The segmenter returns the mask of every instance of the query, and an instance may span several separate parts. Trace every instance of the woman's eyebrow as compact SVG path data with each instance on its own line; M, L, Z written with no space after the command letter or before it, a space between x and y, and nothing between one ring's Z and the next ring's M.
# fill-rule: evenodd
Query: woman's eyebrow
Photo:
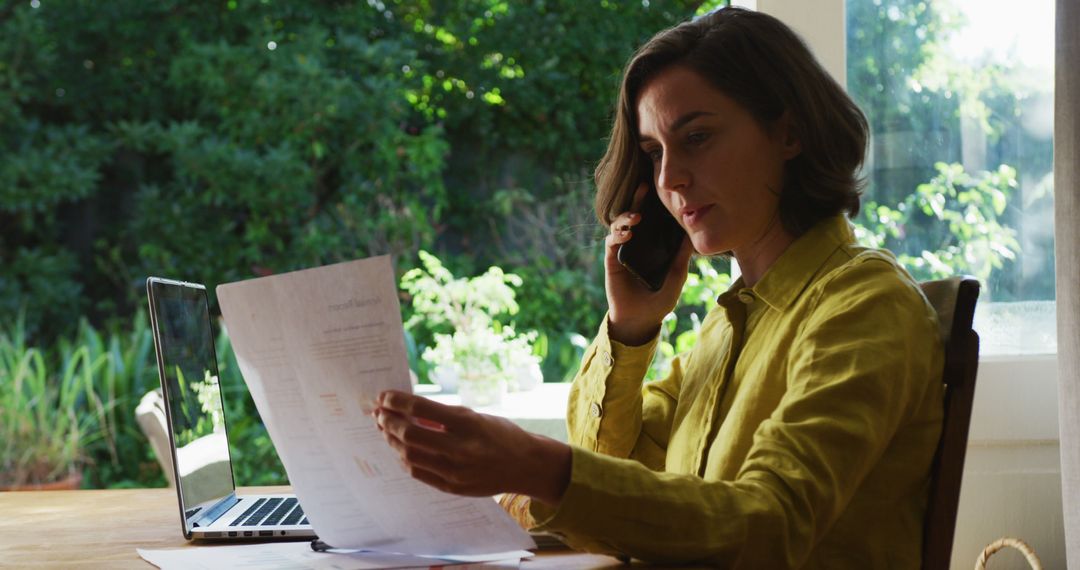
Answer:
M679 117L670 124L667 130L671 132L677 131L690 122L702 116L713 116L717 113L705 111L691 111ZM642 142L655 140L650 137L651 136L640 134L638 139Z
M682 116L675 120L669 127L669 131L676 131L678 130L690 122L702 116L711 116L716 114L716 113L704 111L693 111Z

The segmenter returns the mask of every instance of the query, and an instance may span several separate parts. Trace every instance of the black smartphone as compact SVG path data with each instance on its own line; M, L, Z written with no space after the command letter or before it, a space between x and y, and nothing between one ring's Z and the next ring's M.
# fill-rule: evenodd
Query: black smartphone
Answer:
M661 289L671 265L675 258L686 233L662 203L654 187L649 189L639 208L640 222L631 228L632 238L620 246L617 252L617 260L652 291L657 291Z

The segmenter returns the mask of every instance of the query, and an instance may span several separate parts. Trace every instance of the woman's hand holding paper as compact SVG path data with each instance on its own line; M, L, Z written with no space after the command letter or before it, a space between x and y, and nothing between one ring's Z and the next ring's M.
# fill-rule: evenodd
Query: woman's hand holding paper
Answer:
M413 477L442 491L466 496L488 496L505 492L524 494L550 505L557 505L568 483L570 475L571 451L567 445L552 439L529 433L506 419L478 413L464 407L444 405L419 396L398 391L387 391L380 394L373 416L387 441L399 453L406 468Z

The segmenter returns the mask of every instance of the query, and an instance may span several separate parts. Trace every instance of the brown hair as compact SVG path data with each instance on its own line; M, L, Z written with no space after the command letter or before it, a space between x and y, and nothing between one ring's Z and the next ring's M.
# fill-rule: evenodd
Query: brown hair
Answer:
M788 232L797 237L824 218L846 211L851 217L858 213L862 181L856 176L865 156L869 128L864 114L814 58L800 37L776 18L760 12L728 7L658 33L633 55L624 72L607 151L595 170L597 217L606 225L630 206L634 192L640 181L651 175L651 165L639 147L636 108L637 98L645 84L662 70L680 64L696 72L743 107L766 129L786 112L790 113L793 131L801 144L801 153L786 163L779 205L781 221Z

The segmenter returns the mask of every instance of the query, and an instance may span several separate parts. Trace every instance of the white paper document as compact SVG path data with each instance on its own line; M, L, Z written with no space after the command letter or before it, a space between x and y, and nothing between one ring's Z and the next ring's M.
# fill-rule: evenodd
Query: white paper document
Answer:
M388 255L218 286L217 295L242 374L305 512L321 540L334 547L429 555L466 555L513 551L535 547L533 540L491 498L464 498L444 493L410 478L394 450L385 442L370 414L378 393L388 389L411 391L394 271Z
M276 543L153 550L149 549L137 549L138 554L145 560L163 570L214 570L222 568L312 570L359 570L405 568L437 568L453 564L465 564L466 561L442 560L410 555L378 553L368 551L343 554L313 552L307 542ZM483 563L482 568L518 568L521 557L531 556L530 552L512 552L493 555L482 560L472 560L471 563Z

